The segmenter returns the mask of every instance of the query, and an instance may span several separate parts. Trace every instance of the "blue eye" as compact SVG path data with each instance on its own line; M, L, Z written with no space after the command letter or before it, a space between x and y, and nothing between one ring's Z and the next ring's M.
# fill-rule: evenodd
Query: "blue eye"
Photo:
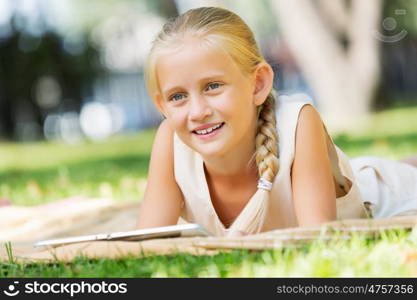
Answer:
M174 95L170 97L170 100L178 101L182 99L183 95L184 94L174 94Z
M211 83L207 85L207 90L209 90L209 88L214 89L216 89L220 87L221 85L222 84L218 83L214 82L216 83Z

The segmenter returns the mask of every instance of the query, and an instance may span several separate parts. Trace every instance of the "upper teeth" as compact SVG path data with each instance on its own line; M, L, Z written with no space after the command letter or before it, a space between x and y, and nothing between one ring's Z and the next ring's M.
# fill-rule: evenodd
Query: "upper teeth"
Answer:
M205 134L209 133L218 128L223 124L218 124L218 125L202 130L196 130L194 131L198 134Z

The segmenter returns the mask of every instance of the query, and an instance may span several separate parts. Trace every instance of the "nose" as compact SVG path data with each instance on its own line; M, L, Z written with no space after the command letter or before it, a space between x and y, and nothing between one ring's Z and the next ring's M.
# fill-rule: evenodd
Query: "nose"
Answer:
M190 102L189 101L190 105L189 116L191 121L201 121L212 114L212 109L204 97L193 97Z

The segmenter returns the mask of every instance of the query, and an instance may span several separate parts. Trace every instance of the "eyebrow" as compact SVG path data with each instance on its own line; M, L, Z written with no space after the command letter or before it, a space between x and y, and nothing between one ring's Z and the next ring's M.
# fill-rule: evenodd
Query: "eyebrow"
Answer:
M219 78L224 77L224 74L222 73L218 73L220 74L217 74L202 78L198 80L199 83L212 80L214 79L218 79ZM180 86L175 86L170 88L169 88L162 92L164 93L162 94L169 95L175 91L183 88Z

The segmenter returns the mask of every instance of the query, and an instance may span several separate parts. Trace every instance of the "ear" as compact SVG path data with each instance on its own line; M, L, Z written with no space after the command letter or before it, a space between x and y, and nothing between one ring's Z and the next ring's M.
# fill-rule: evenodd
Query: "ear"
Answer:
M162 96L159 92L155 92L154 96L153 98L157 108L160 113L165 117L166 117L166 109L164 105L164 102Z
M270 65L265 62L261 62L257 67L254 73L254 77L255 85L253 96L254 96L254 104L258 106L264 103L264 102L271 91L273 86L273 82L274 74L272 69Z

